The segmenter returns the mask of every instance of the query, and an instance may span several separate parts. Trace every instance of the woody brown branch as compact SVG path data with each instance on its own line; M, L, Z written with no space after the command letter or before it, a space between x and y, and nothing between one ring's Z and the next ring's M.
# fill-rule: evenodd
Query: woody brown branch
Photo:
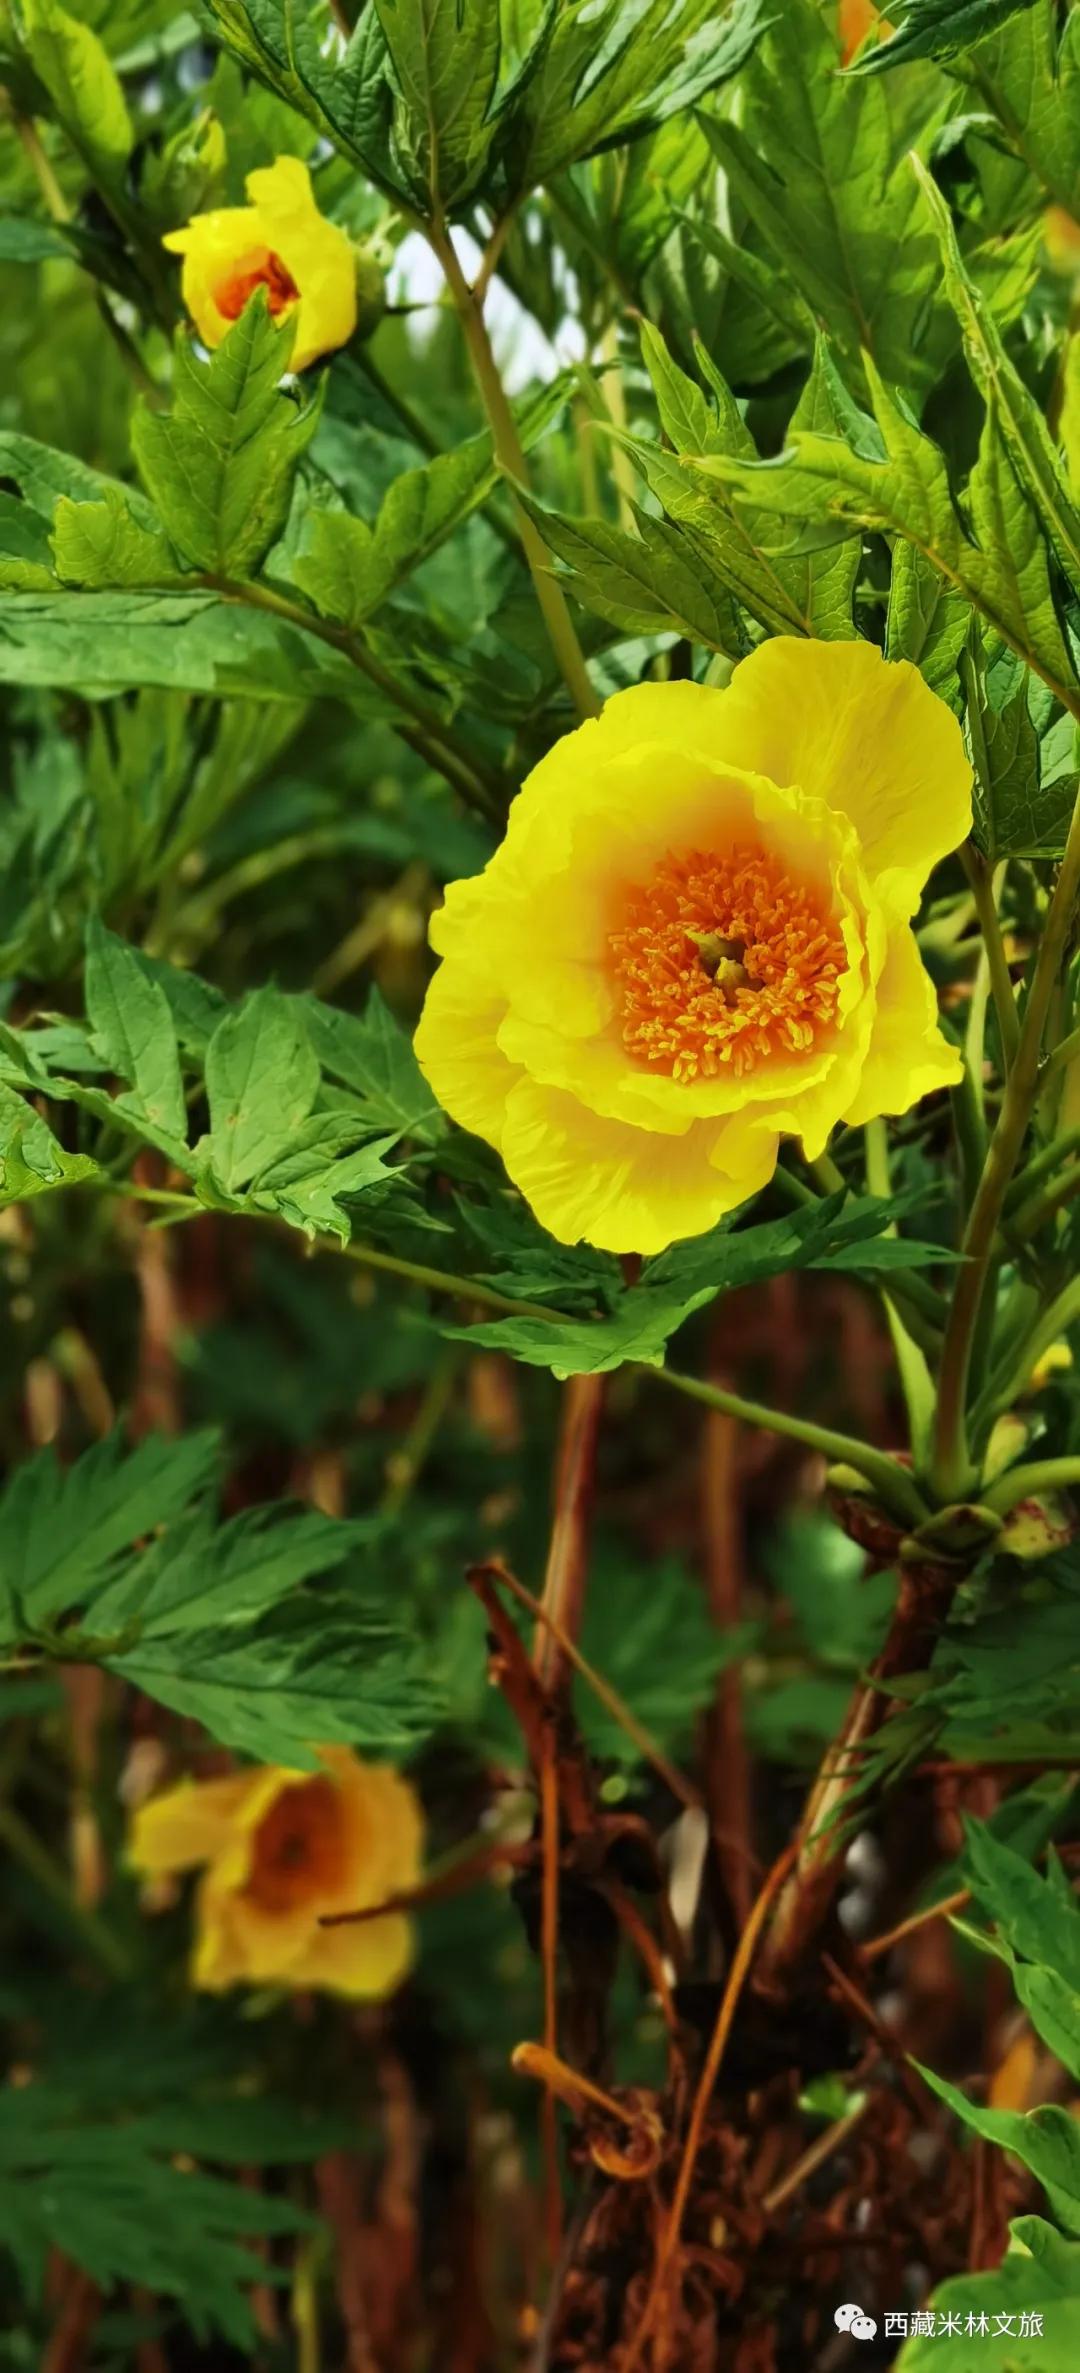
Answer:
M841 1880L849 1839L847 1817L860 1794L864 1749L884 1718L890 1701L888 1685L894 1678L926 1670L963 1572L960 1566L928 1563L902 1567L899 1594L887 1638L865 1682L856 1689L838 1737L830 1745L807 1800L799 1826L797 1855L793 1873L780 1895L760 1959L757 1982L766 1989L785 1985L817 1939Z

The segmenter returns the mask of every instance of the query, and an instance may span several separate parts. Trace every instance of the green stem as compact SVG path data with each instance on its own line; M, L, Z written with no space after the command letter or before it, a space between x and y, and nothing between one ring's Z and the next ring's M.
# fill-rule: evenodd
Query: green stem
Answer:
M971 842L961 853L973 895L986 957L1006 1074L1014 1061L1019 1040L1019 1019L1015 995L1002 939L997 902L1004 866L992 873Z
M888 1291L883 1290L885 1313L895 1354L908 1417L912 1448L917 1462L922 1460L933 1419L934 1393L932 1378L924 1353L913 1339ZM866 1179L869 1192L886 1199L891 1193L887 1138L884 1120L879 1118L866 1124L864 1135L866 1155ZM890 1221L885 1233L894 1240L898 1234L896 1224Z
M69 1918L99 1962L115 1978L126 1978L130 1973L128 1958L123 1948L96 1915L75 1901L65 1873L41 1843L27 1822L9 1805L0 1805L0 1841L41 1889Z
M1025 1241L1035 1234L1042 1225L1055 1216L1080 1194L1080 1163L1062 1177L1051 1181L1042 1194L1029 1203L1025 1202L1009 1219L1008 1231L1011 1238Z
M975 1407L973 1422L977 1427L987 1427L999 1410L1008 1408L1020 1395L1043 1354L1080 1318L1080 1280L1073 1279L1048 1306L1014 1352L999 1367Z
M1080 1458L1066 1456L1015 1467L985 1488L981 1495L982 1504L999 1515L1004 1514L1024 1499L1080 1485Z
M1046 1085L1051 1078L1073 1061L1080 1058L1080 1028L1076 1028L1060 1041L1048 1057L1043 1073L1042 1084Z
M480 396L491 429L495 455L510 480L516 525L554 654L581 718L598 716L602 704L593 687L563 593L551 570L547 551L534 524L513 495L513 485L528 487L528 468L513 414L504 391L484 319L482 304L467 281L446 227L436 224L428 228L428 238L444 272L458 314Z
M926 1521L929 1511L910 1473L885 1453L878 1452L858 1439L755 1402L668 1367L654 1368L643 1363L631 1363L640 1375L666 1384L682 1393L747 1424L785 1436L815 1450L831 1463L843 1463L855 1469L873 1488L882 1505L904 1523L917 1525Z
M942 1356L933 1462L935 1488L944 1503L965 1498L977 1480L969 1452L966 1415L968 1382L975 1332L993 1259L999 1221L1038 1090L1042 1038L1080 887L1080 801L1078 797L1034 970L1014 1060L962 1243L963 1260L954 1288Z
M199 582L223 598L280 617L341 653L411 721L404 735L468 802L480 808L489 818L500 813L501 786L497 778L483 773L438 713L400 677L384 666L352 630L317 617L267 586L206 575Z
M1032 1197L1034 1189L1051 1177L1080 1149L1080 1126L1064 1132L1045 1147L1043 1151L1031 1161L1021 1176L1013 1182L1005 1198L1004 1209L1007 1215L1023 1207Z

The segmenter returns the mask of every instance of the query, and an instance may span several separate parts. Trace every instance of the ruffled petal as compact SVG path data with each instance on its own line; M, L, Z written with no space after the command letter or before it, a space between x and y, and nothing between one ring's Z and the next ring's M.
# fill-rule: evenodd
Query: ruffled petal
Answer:
M963 1066L959 1051L948 1043L940 1028L936 995L910 926L893 925L877 996L873 1030L857 1092L842 1117L850 1125L860 1125L877 1116L903 1114L925 1095L956 1084L962 1078Z
M147 1877L159 1877L188 1870L213 1861L232 1844L247 1804L257 1792L262 1775L258 1771L251 1770L200 1783L188 1779L149 1800L134 1813L127 1854L132 1867Z
M885 661L875 646L863 640L822 642L780 637L764 643L737 667L722 700L725 712L717 730L733 762L759 769L777 783L796 783L851 819L871 881L888 875L896 911L912 913L931 867L961 843L971 826L972 777L958 721L910 663Z
M681 1238L701 1233L767 1183L775 1166L779 1137L764 1124L756 1134L737 1124L726 1152L723 1123L696 1123L683 1136L671 1137L599 1117L565 1092L522 1079L507 1100L501 1147L507 1170L549 1232L563 1244L584 1240L608 1252L652 1254Z

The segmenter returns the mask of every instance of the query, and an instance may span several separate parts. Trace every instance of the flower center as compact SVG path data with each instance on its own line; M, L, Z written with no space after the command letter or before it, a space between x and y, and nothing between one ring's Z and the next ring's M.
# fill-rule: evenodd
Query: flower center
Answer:
M214 298L218 311L231 322L238 319L257 288L264 286L268 293L268 306L271 316L276 318L290 305L298 300L300 292L281 258L270 249L255 249L240 257L215 289Z
M338 1794L329 1778L318 1777L283 1789L256 1829L251 1871L245 1891L263 1912L284 1914L321 1899L336 1889L343 1877L344 1843Z
M759 848L735 848L721 855L666 855L648 885L630 893L621 926L607 941L613 977L621 993L622 1042L636 1059L681 1081L714 1076L726 1065L738 1076L777 1055L805 1052L835 1017L839 980L847 962L842 934L823 891L793 878L780 859Z

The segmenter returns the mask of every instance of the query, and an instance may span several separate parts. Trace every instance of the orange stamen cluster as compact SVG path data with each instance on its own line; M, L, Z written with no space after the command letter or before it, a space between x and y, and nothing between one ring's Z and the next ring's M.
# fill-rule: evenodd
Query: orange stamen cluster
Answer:
M667 855L647 886L630 893L621 927L607 942L613 974L622 996L622 1040L634 1058L683 1082L716 1075L726 1065L738 1076L779 1055L806 1051L835 1018L839 980L846 963L844 940L825 893L792 877L778 858L759 848L735 848L722 855Z
M265 285L269 312L274 319L299 298L300 292L280 257L269 249L252 251L240 258L215 289L214 296L218 311L228 320L235 321L239 318L256 289Z
M249 1878L245 1892L261 1911L273 1915L289 1913L329 1892L341 1883L345 1862L345 1842L339 1796L329 1778L319 1776L286 1788L276 1799L256 1830Z

